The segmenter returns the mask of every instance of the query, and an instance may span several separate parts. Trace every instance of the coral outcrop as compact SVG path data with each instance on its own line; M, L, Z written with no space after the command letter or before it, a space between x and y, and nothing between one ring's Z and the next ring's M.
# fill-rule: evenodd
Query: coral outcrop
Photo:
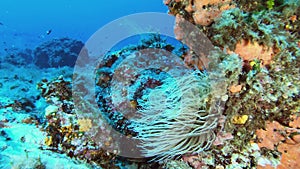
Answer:
M74 66L77 59L77 57L84 45L83 42L80 41L67 38L62 38L58 39L54 39L50 41L44 43L35 48L33 52L34 58L34 62L37 66L41 68L58 67L68 66L72 67Z

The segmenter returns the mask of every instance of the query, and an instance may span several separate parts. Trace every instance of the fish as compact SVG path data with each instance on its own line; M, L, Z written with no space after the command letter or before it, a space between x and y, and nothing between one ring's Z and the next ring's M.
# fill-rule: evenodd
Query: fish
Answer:
M47 33L45 34L50 35L52 31L52 30L51 29L45 32Z

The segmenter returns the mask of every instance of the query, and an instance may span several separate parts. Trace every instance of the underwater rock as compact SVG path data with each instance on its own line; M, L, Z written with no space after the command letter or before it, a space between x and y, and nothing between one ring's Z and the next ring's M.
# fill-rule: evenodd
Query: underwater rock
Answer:
M11 107L13 111L17 112L21 111L30 112L35 108L34 102L31 100L27 98L22 98L17 100L16 101L15 99L13 103L8 104L4 106L6 108Z
M200 0L196 1L194 1L194 4L191 3L185 8L188 12L188 9L193 9L194 13L193 12L193 16L195 23L203 26L207 26L211 24L216 18L220 16L221 13L225 10L227 10L234 7L231 3L232 0Z
M300 83L299 66L300 62L299 39L299 16L300 2L296 0L272 1L257 1L235 0L230 2L228 7L217 15L212 21L207 12L211 10L214 15L214 3L219 0L213 0L204 5L208 1L204 0L165 0L165 4L169 7L169 12L176 17L175 35L178 40L185 40L187 35L195 33L184 27L184 21L186 20L196 25L211 41L215 45L226 51L225 53L238 54L244 65L234 63L228 56L216 55L215 59L228 59L224 65L218 65L209 70L214 70L220 66L224 66L223 70L237 64L240 71L233 70L227 71L224 80L229 81L226 105L223 115L227 117L223 128L231 139L222 141L218 137L222 138L223 130L217 131L216 145L205 151L198 154L198 156L203 156L201 163L205 163L207 167L215 167L220 164L226 168L247 168L263 166L269 166L281 168L298 168L299 162L294 157L299 158L299 151L283 151L296 146L295 143L299 144L299 130L290 133L278 127L282 125L286 127L289 123L297 126L300 107L299 100ZM245 152L254 141L257 146L254 152ZM193 51L189 51L188 59L197 57ZM266 121L275 121L278 126L273 127ZM199 68L203 67L203 63L199 63L195 60ZM189 45L190 37L185 43ZM218 9L223 9L221 4ZM200 11L194 11L198 7ZM281 165L278 165L281 157ZM196 49L192 46L191 50ZM230 50L235 52L227 52Z
M167 161L169 162L165 163L164 167L167 169L192 169L186 162L179 160L173 160L171 161Z
M50 41L44 43L35 48L34 53L33 51L34 57L34 62L37 66L41 68L58 67L68 66L72 67L74 66L77 59L77 57L81 50L84 45L83 42L80 41L67 38L63 38L59 39L54 39Z
M43 79L42 81L37 84L37 88L41 91L42 96L46 99L47 102L55 102L55 100L59 100L61 101L66 100L70 100L72 96L71 86L71 82L64 79L63 76L60 76L51 81L46 80L48 79Z
M2 61L4 61L13 65L19 66L23 66L34 63L33 62L33 51L30 49L21 49L11 48L6 50L6 54Z
M45 116L47 116L53 113L54 113L58 112L59 108L58 106L50 105L47 107L46 106L45 112Z
M98 124L97 132L101 135L103 142L99 143L96 143L91 136L86 134L91 128L95 121L94 119L80 118L74 113L75 109L73 100L71 96L71 90L70 81L61 76L60 76L49 81L44 79L38 84L41 94L47 101L50 105L45 110L45 115L46 121L43 128L41 130L46 133L46 137L44 137L44 141L43 148L49 150L63 154L71 158L84 161L104 168L119 168L116 164L119 162L116 158L115 153L107 152L108 147L113 147L112 140L110 133L106 132L106 127L102 125ZM80 111L91 111L82 108Z
M169 8L171 14L172 14L177 17L177 14L181 15L186 19L196 24L204 26L208 26L212 24L216 18L218 18L223 11L231 8L235 7L232 2L232 0L169 0L164 2Z

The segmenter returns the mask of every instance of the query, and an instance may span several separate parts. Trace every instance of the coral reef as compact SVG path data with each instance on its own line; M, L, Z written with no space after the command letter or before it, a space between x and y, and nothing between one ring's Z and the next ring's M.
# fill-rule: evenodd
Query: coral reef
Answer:
M181 65L177 59L173 63L169 61L160 62L161 60L160 56L171 56L173 51L176 56L171 58L177 58L180 60L178 56L182 56L186 49L182 44L178 44L178 46L173 46L167 42L164 38L154 34L144 35L146 38L135 46L129 46L117 51L111 52L106 55L100 65L97 71L96 84L97 85L96 92L96 100L100 109L113 127L126 135L136 135L136 133L127 127L131 123L128 119L136 109L141 107L138 103L138 99L140 99L147 88L154 88L161 85L160 81L168 76L167 73L159 68L152 68L146 69L148 63L144 61L150 58L154 63L151 65L160 65L165 62L164 69L167 70L171 70ZM132 55L141 56L141 58L137 59L126 60L126 57ZM125 86L132 90L127 92L122 90ZM124 61L120 67L119 65L123 59ZM130 103L125 99L130 98ZM116 97L114 102L112 96ZM127 93L126 98L123 93ZM114 104L118 107L112 107ZM123 113L119 113L121 109ZM141 69L145 71L140 72ZM112 85L114 89L112 92ZM162 50L156 50L158 49L164 49ZM139 51L143 51L140 54Z
M242 83L241 78L239 82L245 86L245 90L242 91L237 95L232 96L227 103L228 108L225 112L228 118L230 118L236 115L242 115L245 113L252 119L247 123L245 124L246 130L239 128L238 129L233 125L229 123L227 127L239 132L246 133L242 135L247 137L243 139L249 140L253 135L255 130L264 126L266 120L276 120L283 124L288 125L291 115L299 113L299 72L297 69L299 62L299 56L297 56L298 60L288 62L288 66L281 65L282 63L280 57L294 57L288 53L283 54L276 56L274 63L270 65L269 71L264 68L259 72L253 75L253 70L249 72L245 78L245 82ZM237 145L242 144L242 142L238 142Z
M241 58L243 62L237 71L231 71L223 78L227 80L233 72L235 75L231 76L232 82L226 84L227 92L223 94L228 96L223 113L226 118L221 126L224 126L219 132L224 134L217 134L217 147L211 147L211 149L203 152L197 158L198 164L192 164L191 159L186 161L195 168L200 165L214 167L220 165L227 168L264 166L297 168L296 162L292 160L290 162L287 157L298 156L297 151L289 151L283 152L287 146L284 143L289 137L298 139L299 132L293 132L292 136L279 134L277 139L270 137L278 131L281 131L294 121L295 124L300 111L299 97L300 93L299 65L300 61L299 36L299 10L300 6L299 1L290 0L278 1L249 1L238 0L229 2L231 7L220 12L212 21L205 25L193 18L194 12L191 7L195 8L196 1L174 0L170 0L165 2L168 6L171 14L175 15L177 19L175 33L178 39L182 40L186 34L195 34L183 26L183 19L187 20L194 24L207 35L214 45L218 46L226 52L224 53L236 54ZM257 135L258 131L262 131L266 126L270 127L266 121L276 121L277 126L273 126L263 134ZM221 138L226 133L230 133L233 137L220 143ZM244 152L249 152L249 146L256 145L255 155ZM263 135L269 146L263 147L260 139ZM239 164L233 161L234 156L238 157ZM215 58L221 57L226 58L226 55L218 54ZM230 67L232 62L229 59L226 66ZM297 127L294 126L292 131L297 131ZM199 67L203 67L203 63L198 63ZM207 7L214 7L214 2ZM209 70L213 70L217 67L210 67ZM224 154L226 148L230 152ZM201 1L198 3L204 3L207 1ZM191 50L196 49L192 46Z
M72 80L72 70L78 54L84 45L82 42L68 38L55 39L44 43L33 50L5 49L6 55L1 57L0 68L0 153L0 168L57 168L63 165L67 168L182 168L186 169L215 168L299 168L300 122L300 19L300 0L258 0L254 1L238 0L164 0L169 9L169 13L176 17L175 34L177 38L187 45L168 41L169 37L152 34L140 35L144 38L135 44L106 53L96 69L96 80L92 82L75 73ZM124 148L141 153L141 157L122 157ZM95 93L90 93L86 83L96 83ZM89 66L87 60L79 64L83 69ZM139 140L139 142L122 142L124 138ZM186 21L198 30L190 29ZM198 35L200 29L207 37ZM76 84L78 91L71 91ZM110 127L118 133L113 134ZM203 43L210 40L208 46ZM89 51L84 51L87 58Z
M141 151L145 157L153 157L154 160L161 161L180 156L187 153L199 152L209 148L214 139L214 131L217 126L217 118L220 111L219 105L226 101L229 96L226 94L227 86L234 84L242 69L242 62L236 54L228 54L216 48L209 57L214 62L208 63L212 72L199 71L193 72L193 68L185 67L178 67L185 62L179 57L184 57L185 53L177 54L173 58L170 53L154 49L159 48L167 50L171 49L176 50L176 47L169 48L170 45L155 35L147 41L142 41L141 45L109 53L101 63L97 72L96 85L97 83L97 102L101 111L115 129L125 134L143 141L137 146L143 149ZM164 59L164 63L160 61L162 56L169 56L174 61L169 63L168 59ZM151 60L151 69L147 69L149 63L147 59ZM154 66L163 64L163 69ZM128 52L128 50L139 50L139 52ZM143 48L151 46L149 50ZM153 45L154 42L161 45ZM127 55L134 53L131 57ZM172 71L172 76L168 75ZM220 90L211 90L216 88ZM166 74L166 70L170 70ZM193 145L197 142L197 146Z
M33 52L34 58L34 62L37 66L41 68L58 67L69 66L73 67L75 64L78 55L84 45L81 41L79 41L67 38L62 38L58 39L54 39L51 41L46 42L42 44L35 48Z
M34 57L33 56L33 51L30 49L26 49L20 50L22 49L10 48L12 49L7 49L5 50L6 54L3 58L1 56L1 62L9 63L15 65L21 66L25 66L29 64L32 64L33 62Z
M44 144L50 148L45 148L55 152L65 153L68 157L84 160L90 163L94 163L104 168L118 168L117 166L116 155L112 154L107 151L84 134L86 131L90 130L91 126L91 119L82 119L78 118L75 112L74 105L71 94L71 88L70 81L64 79L63 76L59 76L59 77L50 81L44 79L38 84L38 88L41 92L42 95L50 105L46 109L45 117L47 120L45 128L43 130L48 134L45 138ZM107 136L107 142L103 143L105 145L110 146L109 133L105 136ZM105 132L102 133L104 136Z
M280 13L275 11L269 12L262 11L254 13L249 13L245 12L238 8L233 8L222 13L221 17L216 20L215 24L212 25L211 30L213 35L211 38L216 45L224 47L228 47L232 50L235 50L235 45L243 39L249 40L253 42L257 42L258 44L262 44L268 47L275 47L281 49L287 48L288 43L293 40L289 37L289 33L284 29L284 23L280 21L284 18L280 18Z
M57 101L62 101L66 100L67 101L71 99L72 97L71 86L71 82L63 80L63 76L59 76L55 81L48 82L48 80L47 79L43 79L40 83L37 84L37 87L40 91L43 97L48 101L55 99L59 100Z
M63 73L66 77L70 76L72 72L70 68L52 69L45 69L43 70L39 69L33 65L22 66L8 61L2 63L0 71L1 75L0 80L1 85L0 96L1 94L0 103L0 168L56 168L63 165L67 168L84 168L88 168L83 164L75 164L76 162L70 160L60 154L55 154L50 151L41 149L46 134L39 129L44 125L45 119L43 114L46 103L39 93L35 86L40 81L45 77L55 77Z
M92 117L86 118L78 116L77 110L74 107L74 102L71 95L63 95L60 93L71 93L70 79L59 76L51 80L42 79L42 81L38 84L38 88L49 105L45 109L45 121L41 130L46 133L43 141L42 150L49 150L56 153L63 154L79 162L83 163L85 162L91 165L91 168L95 168L99 167L106 168L125 168L122 166L133 168L137 168L140 166L147 168L158 166L156 163L150 163L148 164L143 161L134 162L118 156L118 154L116 146L112 136L108 129L107 124L99 122L98 119ZM92 109L90 105L83 105L79 111L90 111L90 113L97 112ZM96 138L100 138L101 142Z
M177 1L169 0L164 2L164 3L170 7L170 13L176 16L177 14L182 15L188 20L191 21L196 24L204 26L208 26L213 23L216 18L218 18L223 11L231 8L235 6L231 4L231 0L179 0Z

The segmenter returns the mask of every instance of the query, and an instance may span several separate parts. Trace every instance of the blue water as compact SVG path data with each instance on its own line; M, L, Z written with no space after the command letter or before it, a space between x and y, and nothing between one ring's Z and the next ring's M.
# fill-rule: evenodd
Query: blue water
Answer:
M89 0L87 1L77 0L0 0L0 48L11 47L32 47L42 42L53 38L68 37L74 38L80 40L85 41L96 31L104 25L118 18L135 13L146 12L161 12L166 13L167 9L162 0L113 0ZM51 30L51 34L47 35L47 31Z

